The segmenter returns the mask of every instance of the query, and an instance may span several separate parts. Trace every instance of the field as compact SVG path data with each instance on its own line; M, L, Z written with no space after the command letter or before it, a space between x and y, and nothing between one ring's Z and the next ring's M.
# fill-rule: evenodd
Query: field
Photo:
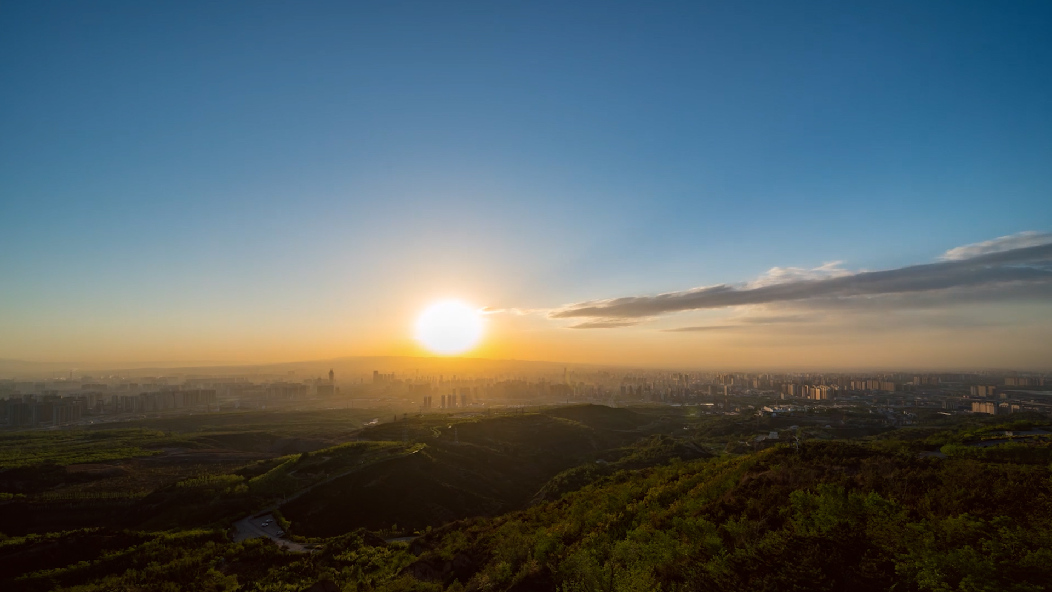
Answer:
M378 410L329 410L292 413L228 413L122 423L118 430L103 426L71 430L0 433L0 501L0 528L6 535L95 526L184 525L187 519L194 525L209 524L255 505L260 499L292 492L311 482L314 473L339 470L351 455L351 448L337 449L325 463L315 458L291 482L272 477L254 482L283 458L344 445ZM188 487L184 483L232 482L233 478L245 480L244 488ZM192 505L193 511L178 508L187 497L208 502Z

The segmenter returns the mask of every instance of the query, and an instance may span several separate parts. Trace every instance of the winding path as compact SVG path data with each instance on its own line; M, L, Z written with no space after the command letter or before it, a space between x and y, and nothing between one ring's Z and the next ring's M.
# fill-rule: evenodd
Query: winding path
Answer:
M373 460L334 474L325 478L298 491L291 496L254 513L234 523L235 531L232 538L236 542L254 538L269 538L285 550L298 553L311 553L311 548L299 543L294 542L277 535L282 530L275 522L271 513L281 506L307 493L315 488L366 468L384 462L409 456L418 452L424 448L425 444L416 444L412 449L396 454ZM270 525L265 528L262 524L270 520Z

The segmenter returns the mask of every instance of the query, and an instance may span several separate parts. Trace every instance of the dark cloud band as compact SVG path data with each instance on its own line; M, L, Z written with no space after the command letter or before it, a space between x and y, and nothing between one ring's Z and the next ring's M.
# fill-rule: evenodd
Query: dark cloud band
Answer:
M552 318L590 318L603 320L595 323L582 323L582 328L590 324L595 328L622 326L621 322L683 311L822 299L833 299L930 292L958 288L988 288L992 286L1052 283L1052 243L983 254L966 259L948 260L888 270L858 273L845 276L822 279L805 279L755 287L739 287L719 285L652 296L628 297L575 304L548 314Z

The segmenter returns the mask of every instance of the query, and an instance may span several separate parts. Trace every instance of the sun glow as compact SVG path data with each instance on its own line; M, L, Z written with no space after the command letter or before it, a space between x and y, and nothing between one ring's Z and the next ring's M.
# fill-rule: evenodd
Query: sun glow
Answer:
M449 355L461 353L474 347L481 338L483 330L483 319L478 311L458 300L448 300L434 303L421 313L416 322L415 337L424 347L436 354Z

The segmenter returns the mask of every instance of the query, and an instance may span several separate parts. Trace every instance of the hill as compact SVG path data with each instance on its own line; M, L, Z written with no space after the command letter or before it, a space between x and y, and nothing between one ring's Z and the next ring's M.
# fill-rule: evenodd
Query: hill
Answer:
M281 507L282 512L292 523L292 532L307 536L333 536L358 528L414 531L473 516L489 516L523 507L550 479L568 468L593 460L613 447L638 439L643 433L627 430L649 424L650 420L628 410L591 405L585 405L533 413L490 417L460 418L432 416L385 424L364 430L360 437L381 441L401 438L426 443L426 447L411 456L381 463L323 485Z
M523 591L891 590L1046 590L1052 577L1052 439L1041 417L1015 420L970 417L956 425L921 426L855 441L806 439L738 454L715 451L709 442L668 435L683 432L681 414L575 407L490 417L427 416L370 428L359 435L373 439L250 462L230 471L188 478L125 502L137 525L126 529L119 521L95 527L0 538L0 576L7 590L230 590ZM281 550L269 538L232 542L226 533L231 513L252 511L291 495L278 517L311 552L302 555ZM399 531L421 531L408 542L387 542L370 529L390 537L396 519ZM59 480L54 463L19 468ZM251 435L232 441L250 451L266 443ZM722 432L732 428L725 418L698 419ZM112 435L118 450L134 442L121 433ZM57 498L42 508L61 511L68 502ZM395 433L415 442L390 442ZM188 441L220 442L213 435Z

